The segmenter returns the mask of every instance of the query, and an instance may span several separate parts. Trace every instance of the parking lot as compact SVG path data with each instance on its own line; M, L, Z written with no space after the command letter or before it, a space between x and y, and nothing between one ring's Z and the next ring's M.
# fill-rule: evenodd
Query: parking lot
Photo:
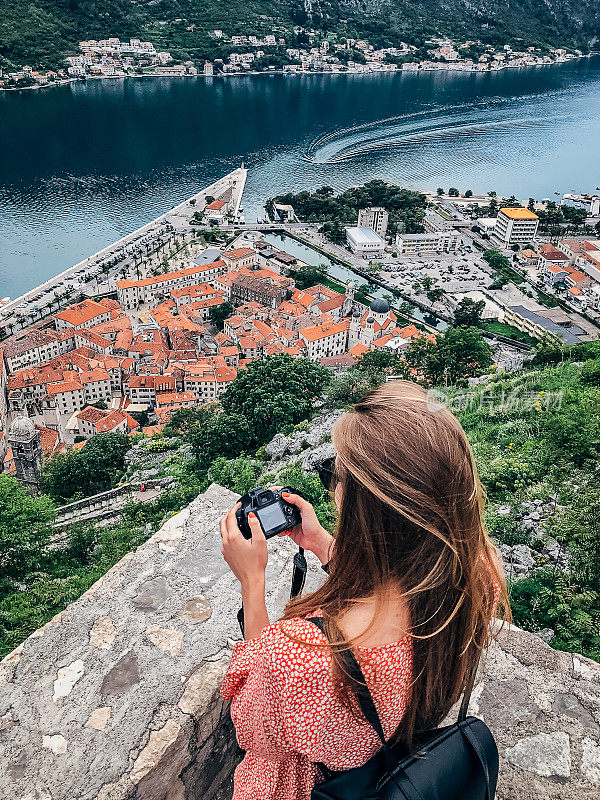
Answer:
M462 293L488 287L494 280L488 264L481 257L479 253L473 253L464 249L456 253L431 253L420 255L402 255L395 259L387 257L383 259L382 276L397 288L404 292L411 292L414 282L422 283L425 278L430 278L434 287L443 289L445 293Z

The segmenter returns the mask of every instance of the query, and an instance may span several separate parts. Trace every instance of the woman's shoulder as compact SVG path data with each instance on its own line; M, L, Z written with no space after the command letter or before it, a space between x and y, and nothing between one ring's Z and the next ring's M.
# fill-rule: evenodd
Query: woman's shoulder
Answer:
M313 648L317 645L322 645L327 641L320 629L312 620L321 616L316 612L308 617L293 617L280 620L265 627L261 634L261 642L275 646L295 646Z
M294 617L279 621L264 628L260 637L262 651L267 658L273 671L288 671L291 665L302 671L302 668L313 669L319 664L328 666L331 660L330 653L326 639L318 627L312 622L310 617Z

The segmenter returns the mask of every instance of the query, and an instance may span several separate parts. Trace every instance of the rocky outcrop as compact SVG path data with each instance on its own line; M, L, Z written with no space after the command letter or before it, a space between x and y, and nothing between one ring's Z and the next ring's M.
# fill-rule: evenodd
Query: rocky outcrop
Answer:
M129 449L125 456L125 464L128 480L133 483L137 483L169 475L168 468L169 464L177 459L184 461L192 457L192 449L190 445L182 445L178 439L170 438L163 438L158 441L153 439L144 439Z
M277 434L264 448L267 459L266 471L275 471L292 462L300 460L303 468L310 471L317 462L334 455L333 447L331 443L331 429L333 424L342 412L335 411L315 417L310 423L305 423L297 428L293 433L286 435L281 433Z
M217 692L234 642L239 636L236 613L240 601L237 583L221 559L218 520L236 498L231 492L213 485L187 508L170 519L145 544L121 560L83 596L28 639L0 663L0 798L25 800L227 800L231 797L231 776L239 755L228 713ZM499 800L587 800L600 792L600 665L587 659L551 649L538 637L515 628L506 628L487 653L473 695L472 710L483 718L496 734L501 757ZM273 616L281 610L289 593L291 543L286 539L271 540L267 578L269 611ZM308 588L314 587L324 574L311 559Z

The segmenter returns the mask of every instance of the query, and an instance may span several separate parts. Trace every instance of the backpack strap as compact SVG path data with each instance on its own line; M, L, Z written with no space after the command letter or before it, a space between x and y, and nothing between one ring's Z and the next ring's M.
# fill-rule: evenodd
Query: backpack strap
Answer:
M375 731L380 739L387 759L388 747L382 725L371 694L368 688L363 672L350 648L339 652L343 662L344 670L352 682L355 695L364 716L367 721ZM309 619L327 638L323 617L314 617Z
M368 688L363 672L350 648L339 652L346 673L354 686L354 692L364 717L374 729L382 742L383 747L387 755L388 747L383 729L371 694ZM481 654L480 651L474 664L465 687L457 721L462 723L466 718ZM313 623L327 637L323 617L312 617L307 620Z
M462 700L459 711L457 722L463 722L467 717L468 707L475 681L477 671L481 655L481 651L479 651L475 662L473 666L465 687Z

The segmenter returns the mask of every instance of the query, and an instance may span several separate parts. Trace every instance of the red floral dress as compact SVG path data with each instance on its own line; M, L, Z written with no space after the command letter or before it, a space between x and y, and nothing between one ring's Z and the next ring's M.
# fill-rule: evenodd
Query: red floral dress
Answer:
M307 643L324 643L326 639L316 626L304 619L298 618L267 626L258 638L237 643L221 689L224 700L232 700L231 713L239 744L247 753L236 770L233 800L308 800L313 787L320 777L316 762L322 762L334 770L344 770L361 765L380 749L380 740L369 724L356 718L335 696L330 674L331 658L327 648L313 648L290 639L286 634ZM357 647L359 660L379 714L387 739L396 730L405 711L408 692L412 677L412 638L408 635L396 642L377 647Z

